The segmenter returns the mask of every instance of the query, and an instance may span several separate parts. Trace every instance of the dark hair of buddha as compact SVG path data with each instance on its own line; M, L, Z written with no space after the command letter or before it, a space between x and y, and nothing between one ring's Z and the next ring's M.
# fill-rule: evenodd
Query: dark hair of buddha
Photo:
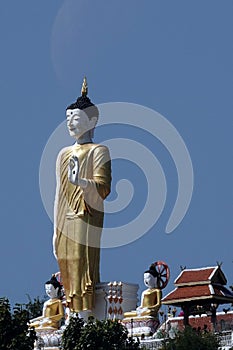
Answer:
M84 110L90 120L93 117L99 118L99 113L98 109L91 101L87 96L79 96L77 100L66 108L66 110L71 109L77 109Z
M154 265L152 264L149 269L150 270L148 270L143 273L149 273L154 277L158 277L158 274L157 270L156 270Z
M59 287L59 291L61 290L62 286L55 276L56 275L53 275L50 280L49 280L46 282L44 283L48 285L49 284L53 285L53 286L55 289Z

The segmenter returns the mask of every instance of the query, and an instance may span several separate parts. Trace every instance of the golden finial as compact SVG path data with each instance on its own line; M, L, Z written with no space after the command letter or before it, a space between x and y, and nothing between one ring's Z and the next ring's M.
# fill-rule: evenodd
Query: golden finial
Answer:
M84 77L81 91L81 95L85 97L86 95L87 97L88 92L88 88L87 81L86 77Z

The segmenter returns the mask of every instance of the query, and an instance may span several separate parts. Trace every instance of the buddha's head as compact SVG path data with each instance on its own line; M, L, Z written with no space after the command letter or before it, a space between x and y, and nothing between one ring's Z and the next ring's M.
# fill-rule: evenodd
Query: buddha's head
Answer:
M52 299L59 297L60 297L62 286L59 281L58 281L54 275L53 275L49 281L45 282L45 290L47 295Z
M87 96L88 89L87 86L86 77L84 79L81 92L81 96L73 103L67 107L66 112L67 124L68 130L71 136L78 139L85 134L89 134L90 140L93 136L93 132L98 120L99 114L98 108L95 106Z
M144 272L144 284L150 289L154 288L158 288L158 283L157 276L158 278L158 273L154 267L155 266L151 265L150 269Z

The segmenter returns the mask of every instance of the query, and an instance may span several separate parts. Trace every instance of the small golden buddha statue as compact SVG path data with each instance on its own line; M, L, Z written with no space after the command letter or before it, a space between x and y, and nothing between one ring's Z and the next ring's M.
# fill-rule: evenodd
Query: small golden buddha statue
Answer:
M42 316L35 318L30 320L30 327L35 327L36 331L41 330L56 330L59 328L61 319L64 317L64 309L60 298L62 285L60 283L56 278L54 274L51 279L45 283L45 288L46 294L51 298L43 304L43 309Z
M156 270L154 265L151 265L150 269L144 272L144 283L149 288L142 292L141 299L141 303L139 307L138 306L136 310L129 312L124 313L124 318L134 318L142 316L149 316L156 317L159 309L161 305L161 301L162 295L161 289L158 288L158 280L157 282L158 273Z

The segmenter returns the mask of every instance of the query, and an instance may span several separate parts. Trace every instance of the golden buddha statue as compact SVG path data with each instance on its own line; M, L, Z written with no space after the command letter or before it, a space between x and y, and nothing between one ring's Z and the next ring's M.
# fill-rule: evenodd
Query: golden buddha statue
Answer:
M45 288L46 294L51 298L43 304L43 309L42 316L35 318L30 320L30 327L35 327L36 331L41 330L56 330L59 328L61 319L64 317L64 310L60 296L62 286L54 275L50 280L45 283Z
M160 288L158 288L158 283L157 281L158 273L156 270L154 265L151 265L150 269L144 272L144 283L149 288L142 292L141 299L141 303L139 307L138 306L136 310L129 312L124 313L124 318L135 318L143 316L149 316L156 317L159 309L161 305L162 293Z
M76 140L74 145L62 149L57 158L56 171L57 185L55 203L55 219L53 243L54 254L57 259L66 296L67 305L72 312L78 312L85 320L94 308L95 285L100 281L99 271L100 249L100 242L103 224L104 213L103 202L110 192L111 182L111 164L109 152L106 146L93 143L92 138L99 114L98 109L87 96L87 82L85 77L80 95L76 102L67 107L66 112L67 125L70 136Z

